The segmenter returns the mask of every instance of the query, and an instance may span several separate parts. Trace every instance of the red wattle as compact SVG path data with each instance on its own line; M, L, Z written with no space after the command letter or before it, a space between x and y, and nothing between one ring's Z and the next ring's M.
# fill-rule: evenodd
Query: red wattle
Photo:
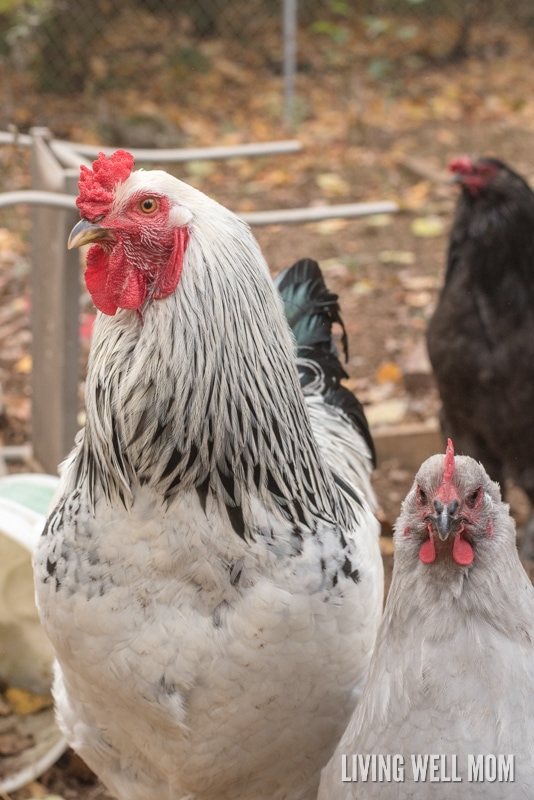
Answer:
M108 265L108 256L99 245L95 245L87 252L86 269L84 275L87 288L97 309L108 315L115 315L118 305L110 298L106 288Z
M174 233L173 246L169 253L168 260L159 265L153 264L154 273L143 269L132 263L126 256L122 241L117 241L110 253L98 244L90 248L87 255L87 267L85 273L86 284L95 305L101 312L114 316L118 308L138 310L148 297L152 299L161 299L171 294L176 288L181 276L185 252L189 237L189 231L183 227L177 227Z
M462 537L461 533L455 535L452 552L453 558L458 565L467 566L473 562L474 558L474 554L473 549L470 543Z
M146 276L134 266L129 265L122 247L119 242L114 248L111 254L106 253L102 247L98 245L91 247L87 255L87 267L85 273L86 284L95 305L101 311L109 315L114 315L118 307L128 309L138 309L143 303L147 295Z
M419 553L419 557L422 562L426 564L429 564L434 562L436 558L436 553L435 544L431 535L430 538L424 542L421 546Z

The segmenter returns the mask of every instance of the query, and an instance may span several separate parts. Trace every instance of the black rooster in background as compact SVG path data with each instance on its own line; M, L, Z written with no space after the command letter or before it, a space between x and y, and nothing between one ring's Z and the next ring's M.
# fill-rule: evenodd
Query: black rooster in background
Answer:
M453 439L456 451L481 460L492 479L498 481L503 489L507 477L523 489L534 505L534 194L521 176L497 159L481 158L474 163L466 157L452 161L450 168L462 188L450 237L445 282L427 333L428 350L442 402L442 423L445 434ZM522 555L534 559L534 513L531 509L523 540Z

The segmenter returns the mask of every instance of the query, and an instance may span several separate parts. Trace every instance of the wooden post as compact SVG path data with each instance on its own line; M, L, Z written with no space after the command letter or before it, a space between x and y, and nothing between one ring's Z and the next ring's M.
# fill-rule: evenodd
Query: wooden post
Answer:
M46 471L55 474L59 463L72 448L77 427L78 389L79 267L79 252L67 250L68 234L78 218L77 212L39 206L32 208L32 435L34 456ZM50 134L47 129L35 128L31 131L33 140L32 155L32 188L58 192L73 192L72 177L60 165L49 147Z

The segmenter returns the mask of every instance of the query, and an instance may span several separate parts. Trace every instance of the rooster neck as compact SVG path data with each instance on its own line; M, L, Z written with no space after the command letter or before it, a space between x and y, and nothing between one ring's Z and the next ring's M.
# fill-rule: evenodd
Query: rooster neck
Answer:
M93 498L99 487L109 497L119 496L127 506L137 484L149 484L170 503L183 491L196 490L205 508L208 496L225 506L232 525L243 538L251 534L253 497L296 529L303 525L313 528L317 519L347 521L350 513L322 461L313 438L294 363L294 346L277 296L268 277L255 285L254 292L242 297L244 287L236 284L224 295L225 284L214 287L206 276L195 286L190 282L168 299L148 305L141 320L134 312L121 311L114 317L100 317L96 326L87 379L87 422L85 439L78 458L78 476L86 475Z

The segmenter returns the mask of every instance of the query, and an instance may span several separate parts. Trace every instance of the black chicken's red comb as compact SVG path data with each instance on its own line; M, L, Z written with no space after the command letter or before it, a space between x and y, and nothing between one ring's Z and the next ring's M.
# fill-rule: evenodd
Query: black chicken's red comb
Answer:
M115 187L126 180L132 172L134 164L134 158L129 152L122 150L117 150L108 159L102 151L89 169L86 165L81 166L79 184L79 196L76 201L76 205L80 210L82 217L92 220L106 213L109 209L113 200L113 195Z
M468 174L472 174L474 170L473 162L469 158L464 156L454 159L450 162L448 167L449 171L456 173L467 175Z

